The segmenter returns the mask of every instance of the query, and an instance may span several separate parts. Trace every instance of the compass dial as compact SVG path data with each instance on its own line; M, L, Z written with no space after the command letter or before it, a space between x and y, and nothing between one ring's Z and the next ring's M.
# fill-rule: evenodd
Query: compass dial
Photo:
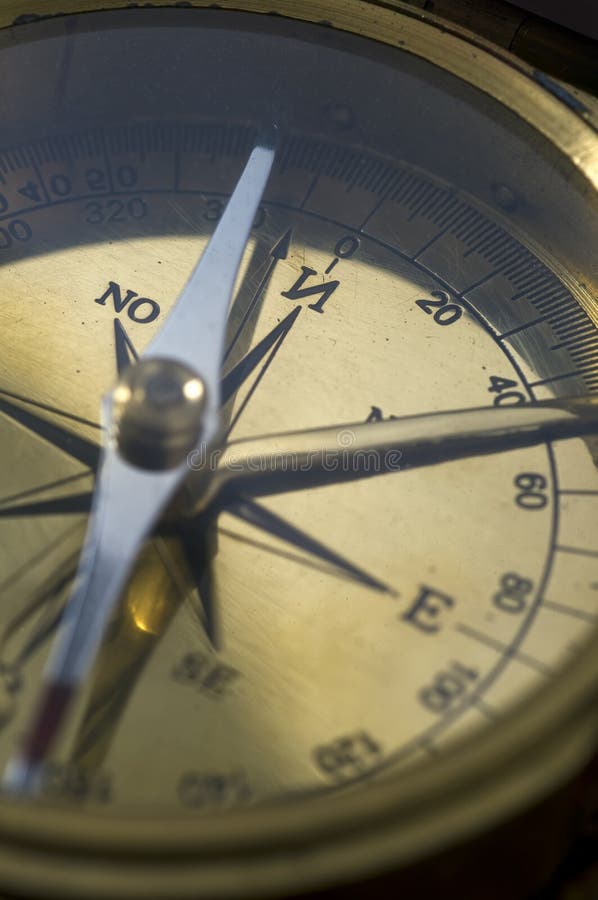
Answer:
M360 460L369 476L343 483L337 468L348 463L358 427L423 414L488 407L504 410L562 398L593 396L598 387L595 248L598 231L590 162L583 172L519 114L419 56L317 25L218 10L127 10L23 25L0 46L3 140L0 152L0 575L4 600L0 614L0 757L7 762L30 719L46 658L72 587L94 489L102 436L99 401L159 333L208 241L264 128L278 128L274 165L245 249L229 314L223 367L222 418L225 446L264 435L338 426L337 444L349 454L331 465L329 483L258 496L235 489L195 513L182 498L169 509L147 541L54 752L44 765L39 804L74 808L89 816L201 816L362 791L409 768L415 772L498 730L514 708L550 691L593 637L598 619L598 480L596 439L586 436L478 453L423 467L397 447L380 472L378 455ZM213 472L222 459L217 453L200 464Z

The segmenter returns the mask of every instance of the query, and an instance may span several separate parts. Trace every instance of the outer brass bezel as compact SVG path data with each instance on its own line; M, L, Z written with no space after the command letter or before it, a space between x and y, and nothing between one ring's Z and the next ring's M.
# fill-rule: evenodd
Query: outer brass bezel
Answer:
M598 746L598 636L551 687L538 693L533 704L515 710L493 731L462 743L433 764L345 794L320 796L279 806L200 819L186 817L153 820L96 816L39 808L5 800L0 807L0 885L36 894L81 898L92 883L94 896L207 898L261 896L354 879L431 856L450 842L464 841L540 799L582 767ZM447 27L399 2L380 4L354 0L221 0L220 7L259 13L272 12L310 22L325 21L342 30L383 42L424 58L497 99L541 133L579 172L591 192L598 192L598 136L588 120L536 81L526 65L456 27ZM70 13L130 6L123 0L10 0L0 3L0 27L25 14ZM587 296L586 309L598 324L598 305ZM209 0L200 0L192 6L210 6ZM159 0L153 6L175 5Z

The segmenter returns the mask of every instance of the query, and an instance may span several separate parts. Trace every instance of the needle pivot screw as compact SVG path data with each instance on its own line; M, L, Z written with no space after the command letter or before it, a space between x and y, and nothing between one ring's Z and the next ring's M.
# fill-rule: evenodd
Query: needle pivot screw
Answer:
M202 418L206 400L205 382L189 367L173 359L149 357L128 368L112 393L113 434L121 457L134 466L151 470L167 470L181 464L198 443L202 429Z

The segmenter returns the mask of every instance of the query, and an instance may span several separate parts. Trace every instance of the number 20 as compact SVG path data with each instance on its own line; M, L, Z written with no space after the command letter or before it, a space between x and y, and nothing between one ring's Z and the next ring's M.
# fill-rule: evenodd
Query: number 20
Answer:
M442 326L448 326L458 321L461 317L463 313L462 307L450 301L450 297L445 291L432 291L431 296L437 299L420 299L416 300L416 304L428 315L432 315L435 322Z

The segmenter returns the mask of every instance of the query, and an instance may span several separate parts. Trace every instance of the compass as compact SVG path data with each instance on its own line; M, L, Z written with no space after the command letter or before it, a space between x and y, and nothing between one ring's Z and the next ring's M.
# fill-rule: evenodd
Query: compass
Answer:
M0 583L0 886L10 897L239 898L388 895L401 889L432 897L451 878L462 897L529 897L549 880L593 806L592 764L598 740L598 543L598 336L598 145L591 59L577 65L574 88L441 18L401 3L154 4L148 7L85 3L0 10L0 285Z

